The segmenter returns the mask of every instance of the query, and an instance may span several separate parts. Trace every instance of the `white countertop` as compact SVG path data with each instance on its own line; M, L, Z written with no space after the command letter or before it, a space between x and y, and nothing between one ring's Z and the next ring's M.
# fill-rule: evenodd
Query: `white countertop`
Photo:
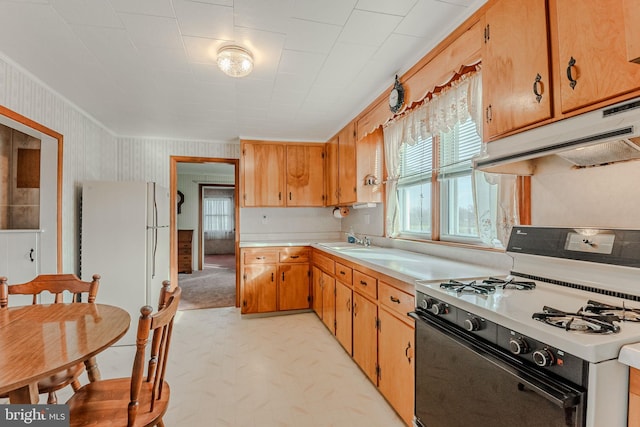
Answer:
M624 345L621 349L618 357L618 361L633 368L640 369L640 342L635 344Z
M341 242L339 247L337 243L331 245L319 243L311 245L314 247L377 271L387 275L414 285L416 280L447 280L451 278L461 278L498 275L505 275L506 271L493 268L404 250L371 246L367 247Z

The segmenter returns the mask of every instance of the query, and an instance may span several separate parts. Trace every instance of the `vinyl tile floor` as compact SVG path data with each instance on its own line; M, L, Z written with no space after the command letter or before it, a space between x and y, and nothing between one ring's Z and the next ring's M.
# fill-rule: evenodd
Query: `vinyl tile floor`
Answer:
M164 420L166 426L247 427L251 426L270 427L401 427L405 425L314 313L306 313L267 317L241 317L239 309L231 308L179 311L174 326L167 377L171 390L170 405ZM134 351L132 346L115 346L98 355L98 362L103 379L130 375ZM60 402L65 402L72 392L68 387L58 393Z

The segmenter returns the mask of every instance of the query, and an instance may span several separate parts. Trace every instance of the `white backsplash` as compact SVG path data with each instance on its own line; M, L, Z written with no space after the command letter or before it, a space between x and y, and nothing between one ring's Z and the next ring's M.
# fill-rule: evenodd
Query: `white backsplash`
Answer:
M321 240L344 240L341 236L341 219L335 218L332 214L332 208L240 208L240 241L257 241L308 240L312 241Z
M640 221L637 216L640 211L640 161L632 161L604 166L572 170L567 167L561 168L557 167L559 159L549 159L548 163L542 163L532 178L532 224L543 226L563 226L633 228L640 229Z

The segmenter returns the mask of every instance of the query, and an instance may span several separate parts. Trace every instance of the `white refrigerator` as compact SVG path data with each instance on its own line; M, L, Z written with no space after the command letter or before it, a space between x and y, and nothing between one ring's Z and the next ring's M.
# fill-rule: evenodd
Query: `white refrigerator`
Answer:
M170 261L170 232L169 221L170 213L169 190L150 182L98 181L86 181L82 189L80 267L82 280L89 281L95 273L102 276L96 302L125 308L131 314L131 327L127 333L116 345L135 345L137 324L141 307L148 304L157 310L162 281L169 279Z

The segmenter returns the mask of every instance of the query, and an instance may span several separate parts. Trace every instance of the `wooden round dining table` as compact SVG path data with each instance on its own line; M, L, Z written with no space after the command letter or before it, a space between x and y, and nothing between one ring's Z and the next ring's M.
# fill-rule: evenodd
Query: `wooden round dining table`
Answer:
M119 340L128 330L130 323L130 316L126 310L114 306L88 303L60 303L47 305L32 305L0 309L0 394L9 396L10 403L38 403L37 381L80 363L85 363L90 381L99 380L100 376L95 360L95 356Z

